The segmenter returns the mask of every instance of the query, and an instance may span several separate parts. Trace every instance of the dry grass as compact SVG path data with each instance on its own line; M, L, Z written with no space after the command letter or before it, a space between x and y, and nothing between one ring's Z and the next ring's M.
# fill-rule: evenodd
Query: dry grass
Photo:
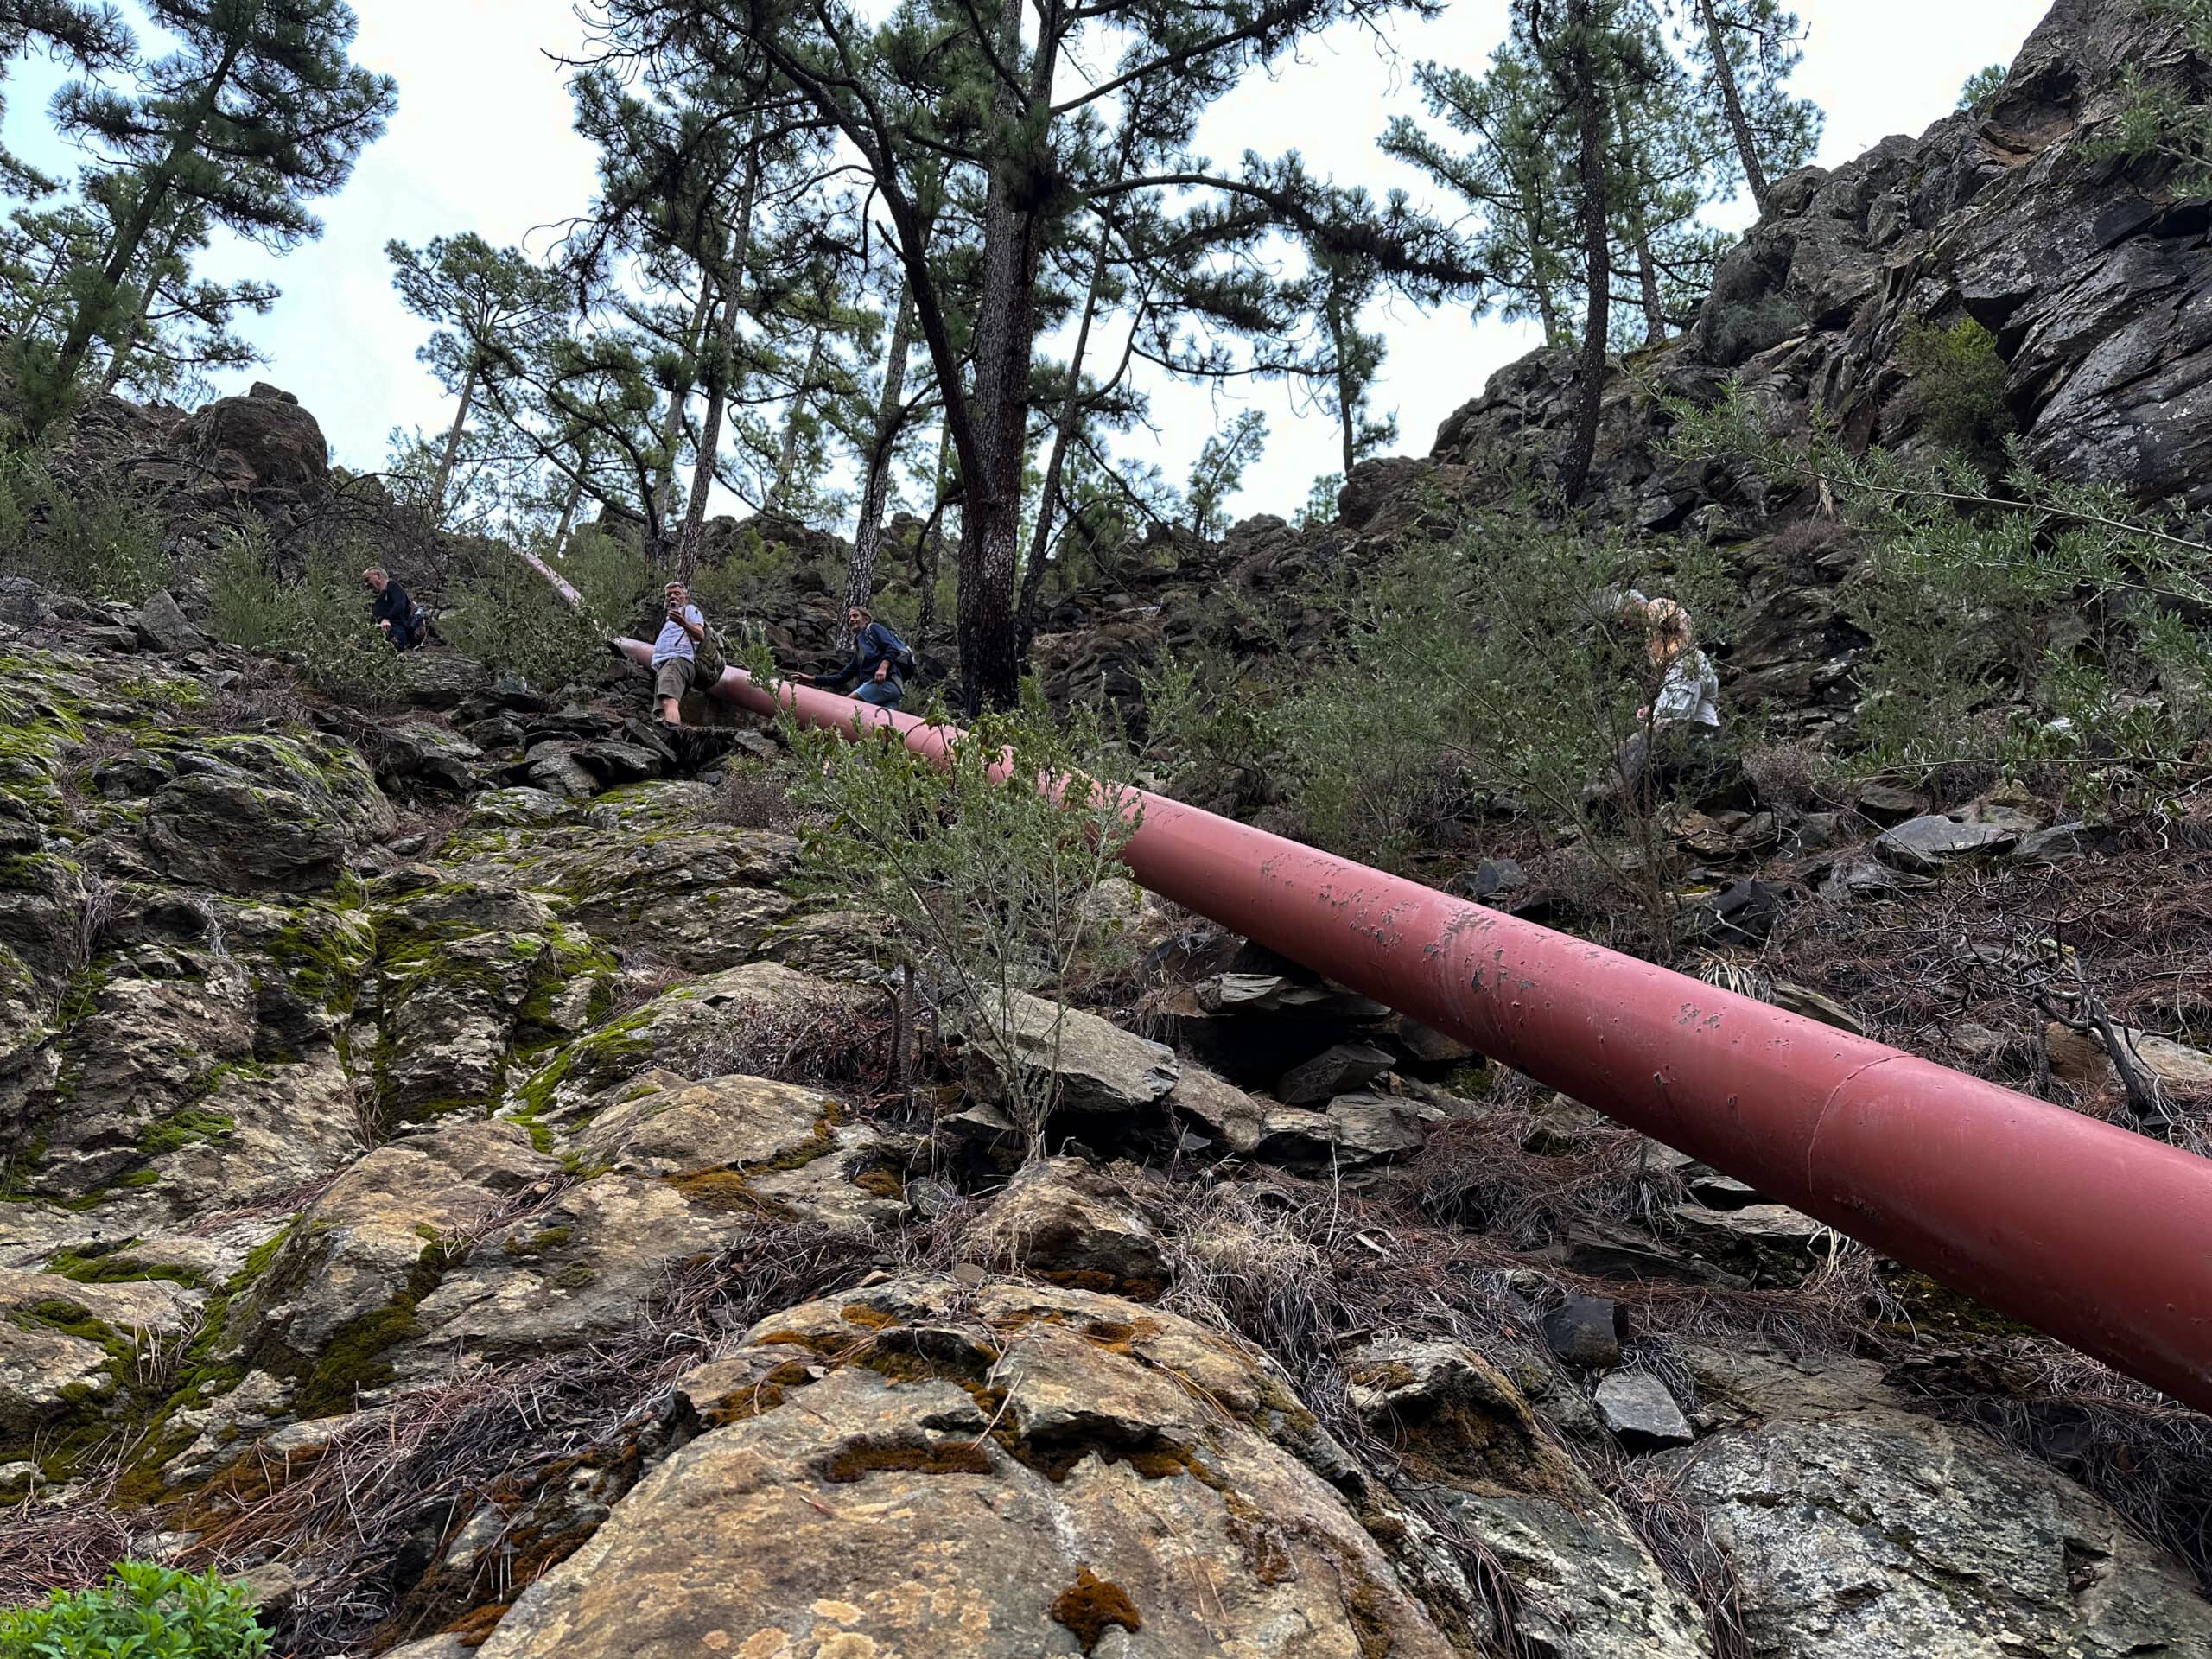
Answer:
M42 1601L50 1592L84 1590L99 1583L115 1563L145 1550L155 1528L151 1516L118 1511L109 1507L110 1492L104 1486L61 1505L46 1504L29 1500L0 1512L0 1608Z
M232 1569L279 1557L300 1573L304 1585L279 1636L293 1652L328 1654L359 1650L370 1638L404 1639L454 1614L518 1592L503 1534L483 1550L471 1582L444 1587L434 1603L410 1603L407 1581L394 1583L393 1563L420 1549L427 1521L439 1554L485 1503L496 1503L513 1531L569 1471L588 1465L606 1471L609 1502L637 1478L640 1456L665 1442L668 1388L677 1376L727 1346L761 1316L848 1284L873 1261L874 1241L864 1234L761 1222L714 1256L672 1275L640 1325L620 1339L501 1369L464 1364L390 1410L359 1413L319 1455L289 1464L255 1454L222 1481L232 1499L188 1552L189 1563Z
M1578 1228L1603 1221L1650 1226L1687 1196L1678 1174L1649 1160L1654 1143L1634 1130L1609 1124L1573 1128L1557 1152L1531 1152L1549 1133L1539 1115L1525 1108L1507 1107L1439 1126L1413 1171L1422 1207L1431 1216L1488 1234L1501 1242L1534 1249Z

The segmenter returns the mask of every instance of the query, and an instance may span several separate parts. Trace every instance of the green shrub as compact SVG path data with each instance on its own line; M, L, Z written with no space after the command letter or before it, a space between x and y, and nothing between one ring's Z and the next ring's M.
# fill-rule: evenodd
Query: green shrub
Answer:
M1996 337L1981 324L1968 318L1947 329L1917 319L1909 324L1897 348L1899 363L1911 374L1925 429L1939 442L1994 470L2002 461L2005 440L2018 426L2005 399L2007 366L1998 353Z
M217 553L207 570L212 631L217 638L248 649L290 656L308 683L337 701L364 706L379 705L397 697L406 683L405 664L369 624L369 599L360 582L359 571L377 562L370 550L348 540L311 547L297 575L286 576L267 529L256 521L237 534Z
M108 1580L95 1589L75 1592L55 1592L44 1605L0 1611L0 1659L259 1659L269 1651L269 1641L244 1592L212 1571L197 1576L149 1563L125 1561L112 1568Z
M690 585L695 601L707 615L719 622L752 617L780 619L788 615L796 595L795 580L801 560L788 544L767 540L749 524L738 531L726 554L696 570Z
M658 582L656 573L629 544L594 529L574 536L553 565L582 595L582 609L572 607L545 579L501 543L482 543L473 571L454 580L439 629L448 643L496 672L518 674L542 690L554 692L591 677L606 663L605 640L635 626L636 607Z
M1030 680L1019 709L978 719L943 770L899 744L866 740L849 745L832 734L786 728L796 757L788 776L789 802L799 813L809 864L826 886L892 918L915 950L935 1002L950 1010L1009 1084L1008 1111L1025 1133L1032 1156L1041 1155L1054 1098L1051 1071L1021 1060L1041 1041L1033 1019L1021 1018L1019 994L1062 996L1080 959L1095 972L1111 945L1085 895L1118 868L1119 855L1135 828L1134 804L1127 787L1109 782L1059 790L1053 780L1105 778L1106 747L1095 720L1056 721ZM1056 1054L1063 1023L1056 1014L1041 1035L1042 1046Z
M145 499L126 490L91 484L73 486L58 480L38 458L15 457L0 461L0 569L22 574L48 588L101 600L137 603L168 582L172 563L162 545L161 524Z

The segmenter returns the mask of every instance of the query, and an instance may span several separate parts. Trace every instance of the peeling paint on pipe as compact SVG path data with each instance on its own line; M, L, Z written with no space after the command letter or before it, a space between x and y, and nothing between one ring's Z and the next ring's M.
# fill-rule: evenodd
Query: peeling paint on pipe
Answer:
M1665 969L1163 798L1142 795L1142 819L1123 855L1139 883L1752 1185L1885 1254L2203 1410L2212 1410L2212 1161ZM915 751L939 758L958 732L805 686L760 687L733 668L713 690L718 697L767 715L783 704L806 722L849 734L887 728ZM625 639L618 647L645 662L651 646Z

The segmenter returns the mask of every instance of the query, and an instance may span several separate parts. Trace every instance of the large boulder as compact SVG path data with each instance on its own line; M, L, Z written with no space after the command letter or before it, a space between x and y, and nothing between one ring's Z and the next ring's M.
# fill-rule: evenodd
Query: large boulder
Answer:
M969 1238L969 1249L981 1260L999 1262L1054 1283L1154 1300L1165 1289L1171 1272L1160 1239L1122 1181L1076 1159L1064 1158L1025 1168L990 1206Z
M204 406L178 427L172 443L175 451L204 469L204 475L226 489L245 494L276 491L306 493L327 487L329 471L328 446L317 422L293 395L257 381L245 396L222 398Z
M625 1497L590 1541L523 1594L480 1651L486 1659L691 1659L695 1654L958 1653L976 1659L1031 1659L1043 1654L1324 1656L1440 1659L1457 1651L1401 1582L1390 1559L1334 1489L1294 1450L1313 1428L1278 1376L1237 1345L1173 1315L1079 1291L912 1278L791 1309L756 1326L734 1357L684 1377L678 1393L708 1428Z
M2180 1565L2145 1541L2118 1513L2065 1478L1972 1431L1916 1414L1867 1363L1837 1358L1815 1368L1750 1353L1701 1351L1694 1357L1707 1409L1742 1415L1742 1425L1705 1437L1694 1450L1670 1455L1684 1495L1703 1510L1737 1579L1745 1629L1757 1659L1980 1659L1996 1654L2070 1654L2090 1659L2212 1652L2212 1610Z
M234 893L317 891L333 885L353 851L391 831L393 810L353 749L316 738L256 734L207 740L173 758L178 775L155 791L146 810L143 834L149 850L165 873L177 881Z
M1013 993L1004 1020L972 1020L966 1061L969 1090L992 1103L1005 1103L1013 1090L1007 1073L1008 1059L1032 1079L1051 1079L1060 1110L1084 1114L1120 1115L1148 1110L1171 1094L1179 1077L1179 1065L1172 1049L1131 1034L1100 1017L1023 993Z

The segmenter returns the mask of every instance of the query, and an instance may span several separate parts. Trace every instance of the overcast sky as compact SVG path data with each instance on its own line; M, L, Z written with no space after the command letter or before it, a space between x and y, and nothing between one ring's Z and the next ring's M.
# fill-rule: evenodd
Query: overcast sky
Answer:
M393 426L443 427L451 403L414 356L427 331L392 292L384 245L467 230L543 250L556 226L588 206L594 181L592 150L574 134L559 54L576 48L582 33L568 0L353 0L361 19L356 60L397 79L399 112L340 196L320 205L325 237L281 260L234 244L210 253L209 275L272 276L284 291L274 312L246 330L270 360L262 369L226 378L226 391L264 378L292 391L318 416L340 463L366 471L382 464ZM1301 61L1241 88L1211 113L1202 137L1217 161L1299 149L1312 171L1382 192L1397 184L1421 192L1420 178L1379 155L1373 142L1394 113L1419 111L1409 69L1423 58L1477 67L1503 36L1508 0L1450 0L1440 20L1399 27L1386 43L1355 29L1309 47ZM1916 134L1952 110L1969 74L2013 55L2050 0L1796 0L1810 31L1796 86L1827 111L1821 163L1845 162L1892 133ZM1425 453L1440 422L1535 340L1530 331L1451 310L1423 315L1400 301L1381 315L1390 347L1374 403L1399 419L1401 451ZM1336 469L1334 422L1294 405L1285 387L1258 387L1228 394L1155 388L1157 435L1128 445L1179 481L1207 433L1248 405L1265 410L1273 435L1264 463L1248 475L1237 513L1295 512L1316 475ZM57 171L73 164L52 137L43 106L59 73L35 63L20 67L10 85L6 130L14 146Z

